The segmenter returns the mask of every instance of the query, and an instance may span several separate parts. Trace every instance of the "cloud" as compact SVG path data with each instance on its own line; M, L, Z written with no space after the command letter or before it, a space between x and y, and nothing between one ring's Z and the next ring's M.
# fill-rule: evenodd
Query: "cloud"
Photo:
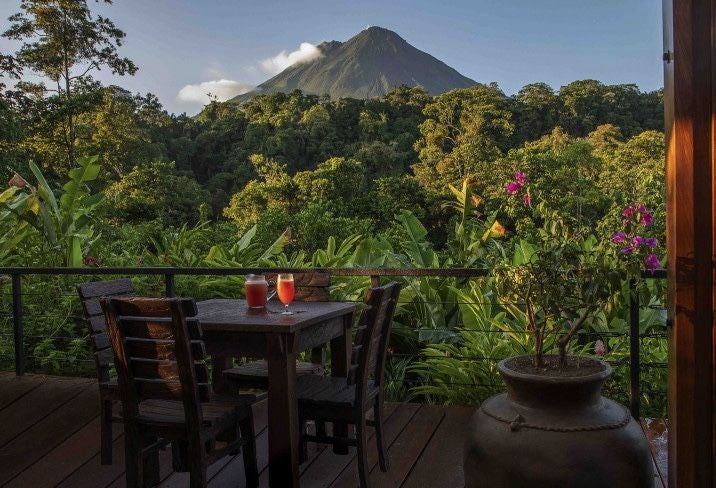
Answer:
M288 53L285 50L273 57L262 60L259 64L261 68L265 73L273 75L277 74L292 65L311 61L322 56L322 54L318 47L308 42L304 42L300 44L299 49Z
M225 101L233 97L247 92L253 89L253 86L236 81L227 79L220 79L194 84L189 84L185 86L178 92L177 99L182 102L208 104L210 100L209 94L216 97L220 101Z

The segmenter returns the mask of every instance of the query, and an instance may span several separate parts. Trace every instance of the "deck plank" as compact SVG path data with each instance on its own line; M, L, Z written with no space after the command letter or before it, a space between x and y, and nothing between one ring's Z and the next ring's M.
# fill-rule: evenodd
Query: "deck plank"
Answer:
M66 402L39 420L17 437L0 449L0 485L4 484L41 459L49 454L53 449L86 425L94 418L99 415L99 407L97 387L89 383L85 383L79 394L71 397L72 401Z
M91 385L87 380L77 380L73 379L49 382L43 382L23 396L21 401L14 401L2 410L3 427L0 431L0 449L28 429L74 398Z
M20 378L0 373L0 400L7 408L0 408L0 426L8 426L8 420L22 422L3 435L9 440L0 451L0 485L16 488L27 486L56 486L66 488L123 488L126 482L124 466L124 441L121 424L113 424L113 466L101 466L99 452L99 405L95 381L85 379L71 379L30 375ZM446 470L460 465L455 462L453 450L462 448L449 445L450 436L456 436L457 429L449 426L459 425L468 413L453 414L459 410L427 405L388 403L386 407L385 426L386 440L391 458L391 469L387 475L378 470L373 428L369 428L369 461L375 486L400 486L407 478L415 487L423 467L419 462L427 452L431 457L441 453L447 464ZM309 443L309 460L301 465L301 484L305 487L356 487L357 479L353 447L348 455L335 455L328 446ZM241 455L220 460L209 469L210 488L244 486L243 461ZM255 407L258 457L262 486L268 486L266 411L264 403ZM171 472L171 452L167 450L160 452L162 488L187 486L187 474ZM449 471L450 479L461 479L462 474ZM19 414L24 410L30 413L26 419ZM45 402L44 409L32 405ZM4 389L3 384L12 384L12 388ZM43 398L50 398L51 409Z
M27 375L19 377L13 374L3 374L0 378L0 408L2 410L16 401L23 396L41 385L47 379L42 375Z
M57 486L60 488L95 488L108 486L124 474L124 443L121 425L114 424L113 427L113 433L115 437L112 447L113 464L110 466L105 466L101 465L99 452L89 460L68 476ZM99 437L96 442L99 446Z
M388 447L391 470L396 464L392 458L390 448L408 425L415 422L421 409L421 405L417 404L408 404L407 403L394 405L395 410L392 415L386 418L384 422L384 432L386 448ZM335 487L355 487L358 483L358 477L357 462L355 458L355 449L351 448L351 457L344 461L344 467L334 480L330 486ZM376 467L378 461L378 457L373 429L371 428L369 432L367 444L369 449L367 454L368 460L369 471ZM373 475L371 472L371 483L373 483ZM345 456L337 456L335 457L345 458Z
M446 408L445 417L434 436L430 440L402 486L406 488L422 488L426 486L433 488L451 488L465 485L462 467L463 451L462 442L456 442L457 439L461 439L467 426L475 411L474 407L465 407L454 406Z
M401 486L415 464L419 459L423 451L446 416L444 407L433 405L422 405L419 411L392 444L388 451L391 463L390 469L386 472L381 471L377 465L371 470L371 483L373 488ZM462 445L462 439L457 440Z
M21 488L31 486L55 486L87 462L99 452L100 422L98 416L95 419L54 449L46 456L33 465L32 469L24 471L8 483L6 487Z

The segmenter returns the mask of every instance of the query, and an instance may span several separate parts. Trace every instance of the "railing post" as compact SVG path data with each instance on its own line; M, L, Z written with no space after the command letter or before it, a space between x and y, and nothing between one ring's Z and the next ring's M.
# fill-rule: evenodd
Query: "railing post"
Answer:
M630 354L629 360L630 370L630 408L633 418L640 419L640 317L640 307L638 293L636 287L636 281L632 278L629 283L629 300L630 318L629 322Z
M12 283L12 303L13 325L13 330L15 357L15 371L17 376L23 376L25 369L24 336L23 329L23 309L21 283L21 273L14 273L11 275Z
M171 273L167 273L164 275L165 279L165 297L175 297L175 275Z

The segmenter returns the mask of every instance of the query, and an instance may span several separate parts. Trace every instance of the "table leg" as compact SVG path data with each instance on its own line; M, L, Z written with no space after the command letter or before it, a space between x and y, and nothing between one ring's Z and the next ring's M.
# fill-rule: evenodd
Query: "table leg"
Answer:
M347 377L350 365L350 360L352 349L352 344L351 329L354 315L350 314L344 318L343 334L331 340L331 376ZM333 436L337 438L348 438L348 425L343 422L333 422ZM337 454L348 454L348 444L339 443L335 443L333 447L333 452Z
M213 388L216 393L230 393L231 389L230 385L222 373L225 370L233 367L233 362L232 357L212 355L212 384Z
M297 341L294 334L267 334L268 384L268 431L269 453L269 486L274 487L299 487L299 447L298 414L296 395L296 372L295 365L297 353L296 349Z

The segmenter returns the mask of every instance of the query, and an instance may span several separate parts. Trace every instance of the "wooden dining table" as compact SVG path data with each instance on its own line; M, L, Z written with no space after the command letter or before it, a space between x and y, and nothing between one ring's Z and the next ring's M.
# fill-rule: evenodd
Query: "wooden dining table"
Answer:
M299 487L299 432L296 390L296 360L299 353L318 348L330 342L332 375L344 377L348 375L352 345L351 329L354 313L360 308L358 303L332 302L296 302L291 305L292 315L281 314L283 307L280 303L270 301L265 310L248 309L245 299L213 299L198 302L198 319L202 325L205 346L213 361L213 381L217 391L226 390L227 386L220 372L231 367L235 357L265 358L268 365L268 411L269 483L271 487ZM340 437L349 435L347 425L334 425L334 434ZM347 447L338 445L333 449L337 452L347 452Z

